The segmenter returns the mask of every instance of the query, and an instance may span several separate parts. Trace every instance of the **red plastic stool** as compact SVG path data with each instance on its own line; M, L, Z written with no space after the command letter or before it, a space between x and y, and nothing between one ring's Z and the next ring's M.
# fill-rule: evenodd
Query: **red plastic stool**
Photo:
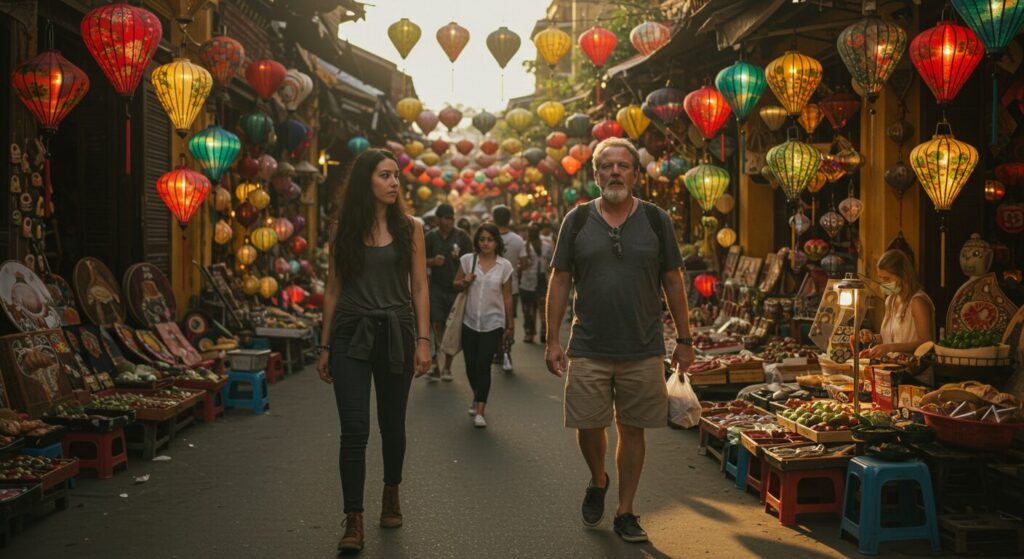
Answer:
M813 470L800 470L782 471L769 464L767 468L767 477L762 478L762 490L765 494L765 512L778 511L780 523L786 526L795 526L797 514L816 513L832 513L842 517L842 503L845 485L845 470L841 468L829 468Z
M65 435L63 441L64 455L68 457L78 457L81 469L94 469L100 479L106 479L112 477L115 468L123 463L127 468L127 446L123 428L119 428L114 431L103 433L73 432Z
M201 416L204 423L213 423L217 417L224 415L225 411L222 390L217 390L212 392L208 391L204 391Z
M755 454L751 453L747 467L746 478L746 489L759 495L761 502L764 502L764 483L763 485L765 460L761 457L756 456Z
M281 353L279 352L271 352L269 356L265 372L266 372L267 380L270 384L274 384L279 379L284 377L285 371Z

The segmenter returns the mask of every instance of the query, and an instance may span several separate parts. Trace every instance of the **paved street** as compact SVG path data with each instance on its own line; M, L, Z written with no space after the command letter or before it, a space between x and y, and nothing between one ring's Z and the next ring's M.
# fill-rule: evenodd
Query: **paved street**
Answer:
M574 433L561 427L560 382L543 370L541 346L520 344L515 347L517 370L513 376L495 373L487 430L474 429L465 411L471 394L459 364L454 384L415 382L409 408L409 445L402 494L406 526L386 533L376 526L381 488L379 439L374 431L369 448L367 500L367 542L362 557L397 558L585 557L589 558L746 557L813 558L855 556L855 544L837 539L838 521L827 517L795 530L784 528L762 510L753 496L742 494L726 481L710 459L696 454L696 433L663 429L649 433L647 465L638 500L638 513L652 540L648 545L625 544L611 530L610 510L599 530L584 529L579 518L579 506L588 477L575 445ZM73 494L71 508L30 525L0 556L23 559L64 557L313 558L334 556L341 514L337 459L338 421L331 392L309 368L271 387L271 412L258 417L236 410L215 425L189 427L167 452L170 462L130 461L130 471L117 473L113 480L82 479ZM152 475L148 483L134 485L133 476ZM613 491L607 505L615 507Z

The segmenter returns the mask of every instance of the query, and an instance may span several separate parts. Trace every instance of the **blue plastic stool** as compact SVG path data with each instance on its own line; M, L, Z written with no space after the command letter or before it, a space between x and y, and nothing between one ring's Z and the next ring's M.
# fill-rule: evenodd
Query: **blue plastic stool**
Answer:
M889 462L870 457L858 457L851 460L848 466L840 536L844 531L857 538L859 552L868 555L878 555L881 541L925 539L930 541L933 551L941 551L937 516L929 468L921 461ZM899 483L898 494L899 498L898 515L888 515L883 519L882 510L882 489L889 482ZM918 484L922 493L924 509L924 524L916 524L914 518L917 514L912 483ZM859 511L855 510L852 498L854 486L851 482L856 477L860 482L860 500ZM883 527L883 520L887 523L899 523L899 527Z
M750 458L749 451L740 444L734 444L727 441L724 446L723 451L723 466L727 477L732 476L735 480L736 487L742 491L746 491L746 474Z
M230 370L228 374L228 381L222 389L223 400L225 408L251 408L255 414L261 414L270 407L266 375L264 371L257 371L245 372Z
M18 452L22 454L40 457L44 457L54 459L59 459L64 458L63 445L62 441L57 442L47 446L38 448L21 448ZM71 478L69 481L69 488L75 488L75 478Z

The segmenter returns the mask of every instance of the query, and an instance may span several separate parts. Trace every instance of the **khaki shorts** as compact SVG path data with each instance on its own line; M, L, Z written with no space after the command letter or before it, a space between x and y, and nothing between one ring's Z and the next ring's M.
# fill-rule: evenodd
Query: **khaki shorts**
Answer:
M581 429L603 428L611 425L614 410L615 421L630 426L642 428L665 427L667 423L668 403L662 356L633 360L608 360L585 358L570 359L566 376L564 398L564 421L566 427Z

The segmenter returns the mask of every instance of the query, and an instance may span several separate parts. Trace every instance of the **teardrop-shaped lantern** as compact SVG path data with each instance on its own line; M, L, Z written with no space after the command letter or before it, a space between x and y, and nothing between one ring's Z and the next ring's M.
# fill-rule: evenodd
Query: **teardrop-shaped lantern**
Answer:
M911 61L939 104L946 104L953 100L980 62L984 53L984 49L976 34L969 28L950 21L942 21L937 25L918 34L911 43L909 52Z
M831 238L835 239L846 223L845 219L838 213L834 211L828 211L819 218L819 223L829 236Z
M145 9L133 6L122 0L114 3L97 7L86 14L80 25L83 42L119 95L128 98L133 94L153 57L162 37L162 27L156 15Z
M167 113L178 135L184 139L201 109L212 87L212 77L206 69L185 58L175 58L172 62L159 66L152 71L151 80L156 94L161 104Z
M424 135L429 135L436 127L440 120L436 113L428 110L424 110L416 117L415 121Z
M770 149L766 155L767 165L782 187L787 200L791 202L796 201L812 180L817 172L821 162L821 153L811 145L795 140L787 140L787 141Z
M595 66L599 69L603 67L614 50L618 42L617 36L611 31L598 25L596 25L580 34L578 38L578 43L581 49Z
M474 146L473 141L466 139L461 139L456 144L456 149L460 154L464 155L468 155L473 150Z
M250 144L255 145L262 145L266 143L273 128L273 121L267 114L260 112L245 114L239 121L239 127L245 136L245 140Z
M387 33L390 40L400 55L403 60L407 57L411 50L417 43L421 37L421 28L407 18L402 18L388 27Z
M521 45L521 41L520 36L507 28L507 27L503 26L489 34L486 40L487 47L498 64L501 69L504 69L512 58L518 51Z
M202 64L211 74L217 85L225 88L238 73L245 61L245 53L244 48L240 42L232 38L221 35L213 37L202 44L199 50L199 59Z
M522 151L523 146L522 142L517 139L513 138L508 138L501 143L501 149L506 153L510 155L515 155Z
M858 111L861 105L859 98L849 93L843 92L837 92L821 100L817 104L834 129L838 131L845 127L850 118Z
M346 142L346 147L353 156L357 156L364 151L366 151L370 146L369 140L362 136L354 136Z
M562 158L561 163L562 168L571 176L578 172L582 165L581 161L571 156L567 155Z
M675 121L684 110L683 104L685 95L681 90L670 87L664 87L651 92L646 98L645 103L654 115L664 123L669 124Z
M287 70L285 78L275 94L288 111L294 112L309 96L312 92L313 88L313 82L311 77L300 71L294 68Z
M555 101L548 101L539 105L536 112L540 119L550 128L555 128L562 119L565 113L565 109L562 103Z
M190 169L184 165L180 165L171 171L161 176L157 181L155 186L158 194L182 228L186 226L210 191L212 187L207 177Z
M687 189L705 213L709 214L714 209L715 203L728 189L730 178L729 174L725 169L709 164L700 164L686 172L684 176L684 182Z
M514 130L520 133L522 133L532 125L533 121L533 114L527 110L522 108L514 108L505 114L504 119L509 126Z
M902 161L897 161L894 165L887 169L884 174L884 180L891 189L897 198L901 198L910 187L912 187L915 181L915 175L911 167Z
M578 112L569 116L566 120L566 130L569 136L573 138L584 138L588 136L592 127L592 121L588 115Z
M791 228L795 231L797 236L803 235L810 227L811 223L810 219L801 212L798 212L789 218L788 222Z
M863 201L851 196L841 201L838 207L840 213L847 222L854 223L859 219L863 211Z
M497 124L497 118L492 114L486 111L483 111L472 118L472 125L482 134L486 134Z
M806 132L810 135L817 129L824 116L822 109L817 104L809 103L803 107L803 109L797 121Z
M47 50L20 64L11 74L11 82L20 100L31 112L45 133L51 134L55 132L60 123L81 100L89 90L90 80L84 72L65 58L57 50Z
M449 132L450 132L461 122L463 115L459 110L449 106L441 110L438 115L440 122L445 125Z
M250 194L255 191L260 189L261 187L259 183L251 181L242 181L235 189L235 197L241 202L246 202Z
M594 125L591 130L591 134L593 138L599 141L612 137L623 137L625 134L623 127L615 120L606 119Z
M868 101L874 101L899 62L907 45L906 33L897 25L884 21L873 13L850 25L841 32L837 40L837 49L845 65L852 75L855 84L859 85Z
M726 101L740 123L745 122L751 111L757 103L767 86L764 70L759 67L742 60L740 60L719 72L715 79L715 86Z
M533 43L535 44L537 51L549 66L553 68L571 49L572 39L570 35L552 25L538 33L533 38Z
M767 82L775 96L790 115L798 116L822 80L822 65L815 59L792 49L769 63L765 71Z
M933 203L936 210L949 210L976 166L979 158L977 150L969 144L955 139L947 123L940 123L933 138L915 147L910 154L910 164L923 188ZM942 126L947 127L947 133L941 135L938 130Z
M438 42L448 57L450 62L454 63L470 39L470 35L469 31L453 21L437 30L436 37Z
M638 105L630 105L620 109L616 115L616 120L622 127L631 140L638 140L650 124L650 120L644 115L642 108Z
M785 124L788 114L785 108L775 105L769 105L760 108L758 113L761 119L772 132L777 131Z
M425 148L424 144L417 140L412 140L405 145L406 151L410 157L415 158L419 156L424 152Z
M631 30L629 37L632 44L639 53L645 56L649 56L666 44L671 38L671 29L667 26L659 22L652 21L648 21L638 25Z
M214 240L217 245L226 245L233 237L233 231L230 225L222 219L216 222L214 229Z
M683 105L687 115L700 132L703 139L707 141L715 137L731 113L729 105L719 91L710 85L705 85L685 96Z
M245 78L254 91L264 100L269 100L282 84L286 75L286 68L280 63L271 59L260 59L250 63L245 72Z
M202 172L214 184L219 182L224 173L228 170L241 149L240 138L218 125L212 125L195 134L188 142L188 147L193 157L200 165Z
M827 176L819 166L819 170L817 171L807 187L808 192L813 194L819 192L828 182Z
M396 105L396 110L401 117L408 123L410 124L414 122L423 110L423 106L419 99L408 97L400 100Z
M1000 54L1006 51L1008 44L1020 31L1024 23L1024 3L1019 0L952 0L953 6L967 24L980 38L984 45L987 52L991 54Z

